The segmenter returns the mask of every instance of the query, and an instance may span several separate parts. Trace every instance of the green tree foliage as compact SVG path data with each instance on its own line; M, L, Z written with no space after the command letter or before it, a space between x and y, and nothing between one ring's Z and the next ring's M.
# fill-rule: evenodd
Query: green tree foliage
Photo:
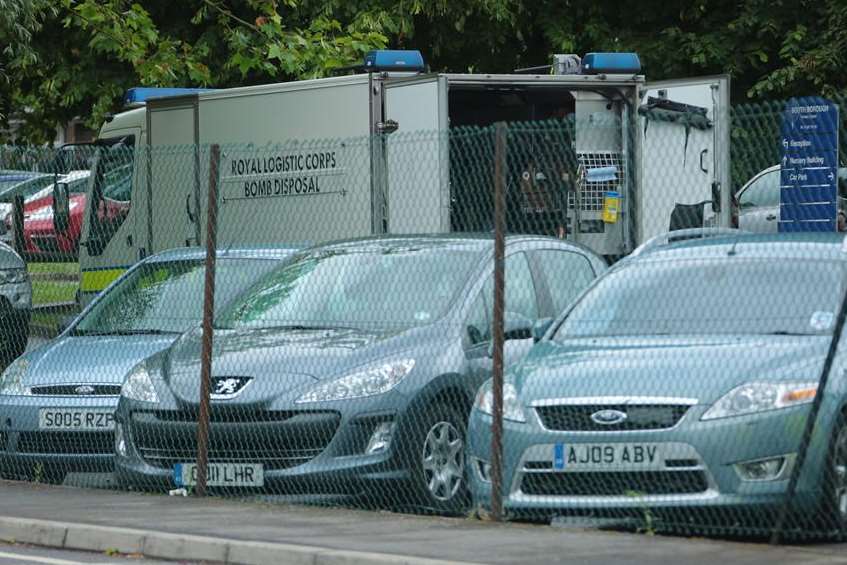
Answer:
M650 80L727 72L733 74L733 100L742 101L821 93L828 96L845 88L847 79L841 70L847 65L847 3L843 0L700 0L692 2L593 0L179 0L0 0L0 117L14 112L25 117L22 136L32 142L52 140L56 124L78 115L86 118L89 125L97 128L106 112L118 110L121 92L133 85L226 87L325 76L334 68L357 63L368 49L385 47L420 48L434 71L508 72L516 68L547 63L552 53L624 50L637 50Z

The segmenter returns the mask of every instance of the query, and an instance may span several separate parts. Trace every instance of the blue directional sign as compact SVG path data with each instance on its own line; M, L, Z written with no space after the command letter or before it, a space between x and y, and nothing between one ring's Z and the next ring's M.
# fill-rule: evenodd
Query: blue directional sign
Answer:
M788 102L783 115L781 130L781 177L780 190L781 194L779 232L814 231L835 231L837 210L838 127L839 121L837 105L820 97L793 98Z

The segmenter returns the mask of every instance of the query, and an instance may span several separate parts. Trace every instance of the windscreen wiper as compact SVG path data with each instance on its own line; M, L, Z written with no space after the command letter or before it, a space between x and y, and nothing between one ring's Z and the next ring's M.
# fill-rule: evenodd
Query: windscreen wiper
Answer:
M319 331L322 330L350 330L355 329L350 327L335 325L300 324L282 324L284 325L268 326L263 327L259 329L278 330L306 331L315 330Z
M73 336L109 336L113 335L118 336L143 335L153 335L176 334L181 332L155 329L129 329L109 331L98 331L94 330L90 331L86 330L75 330L70 334Z

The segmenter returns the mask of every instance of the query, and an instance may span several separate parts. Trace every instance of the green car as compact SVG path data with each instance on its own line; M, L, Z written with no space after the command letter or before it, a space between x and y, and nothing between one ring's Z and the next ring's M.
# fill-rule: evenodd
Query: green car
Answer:
M847 240L840 234L745 235L740 233L653 245L620 263L597 281L554 322L535 327L539 342L504 378L503 495L505 512L538 519L568 514L637 514L646 512L679 523L706 516L755 517L753 524L771 527L785 498L806 423L830 348L847 277ZM847 357L842 337L836 353L815 429L797 484L794 509L829 530L847 525ZM468 427L468 462L471 490L479 506L491 505L491 382L479 390Z

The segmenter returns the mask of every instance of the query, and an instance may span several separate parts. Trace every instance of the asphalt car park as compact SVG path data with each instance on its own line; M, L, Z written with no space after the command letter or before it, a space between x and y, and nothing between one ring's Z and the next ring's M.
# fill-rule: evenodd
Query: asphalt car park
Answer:
M198 249L177 249L152 256L137 264L102 293L56 338L16 359L6 370L0 383L0 471L3 475L61 481L68 472L111 472L113 467L114 422L113 415L123 379L136 363L167 346L189 327L199 324L202 316L202 302L196 299L203 293L205 252ZM217 295L221 307L240 290L291 255L294 247L226 250L218 253Z
M213 380L209 453L209 486L232 494L258 488L273 493L356 494L368 501L382 497L444 512L463 511L468 503L464 451L467 415L478 386L490 375L493 236L447 235L367 238L312 247L263 278L220 313L214 337ZM128 375L117 412L116 472L121 483L139 488L164 489L194 484L196 423L199 403L198 377L201 331L189 331L165 351L148 358ZM509 236L506 243L506 364L517 361L532 345L530 330L536 319L552 316L607 268L602 258L580 246L544 236Z

